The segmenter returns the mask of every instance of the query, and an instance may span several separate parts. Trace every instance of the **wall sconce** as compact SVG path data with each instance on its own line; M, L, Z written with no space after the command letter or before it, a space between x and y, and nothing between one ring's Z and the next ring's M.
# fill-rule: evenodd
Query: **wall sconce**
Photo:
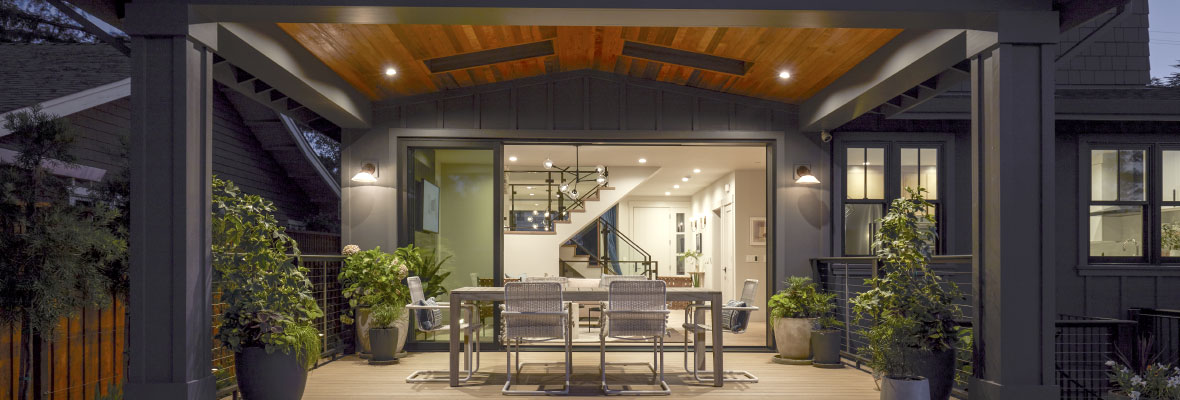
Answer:
M366 183L375 183L379 175L376 162L367 162L362 165L359 171L350 179L355 182Z
M794 174L795 182L801 184L819 184L820 182L812 173L809 164L796 164Z

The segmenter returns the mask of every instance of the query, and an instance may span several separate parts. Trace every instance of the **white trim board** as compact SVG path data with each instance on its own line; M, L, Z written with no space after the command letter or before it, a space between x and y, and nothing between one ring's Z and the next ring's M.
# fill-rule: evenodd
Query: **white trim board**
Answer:
M122 80L89 89L53 99L40 103L44 113L60 116L65 116L85 110L116 100L129 96L131 87L131 77ZM30 110L31 106L0 114L0 119L9 114ZM8 135L10 131L0 126L0 137Z
M47 159L42 161L42 166L49 170L52 174L60 176L71 177L77 179L97 182L102 180L106 173L105 169L75 164L70 164L57 160L51 159ZM18 153L13 150L0 148L0 163L15 163Z

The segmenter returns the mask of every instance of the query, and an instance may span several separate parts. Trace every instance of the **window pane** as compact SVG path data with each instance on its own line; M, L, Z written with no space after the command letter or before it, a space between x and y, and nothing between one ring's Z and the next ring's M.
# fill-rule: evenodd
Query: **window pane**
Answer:
M1164 201L1180 201L1180 151L1162 151L1162 171L1163 175L1162 196Z
M885 153L883 148L847 148L847 187L846 196L850 199L884 199L884 168Z
M937 179L937 168L938 150L934 148L902 148L901 153L901 189L899 193L901 197L907 197L906 187L913 189L920 187L927 189L926 198L932 200L937 199L938 184Z
M676 232L681 233L685 232L685 213L676 213Z
M1161 208L1161 255L1167 257L1180 257L1180 206L1166 206Z
M871 245L878 226L878 221L882 217L883 207L879 204L846 204L844 209L845 225L844 245L846 255L872 255Z
M1143 237L1143 208L1138 206L1090 206L1090 256L1097 257L1137 257L1142 255Z
M1093 150L1091 158L1092 200L1101 201L1144 201L1146 186L1146 150Z

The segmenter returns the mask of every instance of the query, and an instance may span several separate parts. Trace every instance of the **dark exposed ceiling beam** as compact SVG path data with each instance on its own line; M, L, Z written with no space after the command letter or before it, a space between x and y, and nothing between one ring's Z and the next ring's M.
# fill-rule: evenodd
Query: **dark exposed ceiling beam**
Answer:
M552 39L544 41L524 44L466 53L424 60L423 62L431 73L437 73L511 61L547 56L555 54Z
M631 57L713 71L740 76L745 75L751 64L742 60L717 56L642 43L630 41L625 41L621 55Z

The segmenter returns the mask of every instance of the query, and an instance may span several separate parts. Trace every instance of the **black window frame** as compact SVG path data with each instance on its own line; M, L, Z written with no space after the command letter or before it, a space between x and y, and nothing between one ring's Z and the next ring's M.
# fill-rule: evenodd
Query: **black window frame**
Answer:
M880 204L882 216L889 211L889 205L894 200L906 196L901 185L901 149L937 149L937 178L936 199L926 199L934 206L936 221L936 237L935 250L936 254L945 254L946 234L945 226L949 175L947 141L941 140L850 140L840 141L833 152L834 162L841 174L840 187L834 187L835 199L838 203L839 229L840 244L839 253L843 257L872 256L876 254L852 254L848 252L848 244L846 240L846 221L842 213L846 204ZM849 148L883 148L885 157L884 199L847 199L847 156Z
M1162 207L1180 206L1180 201L1164 201L1162 192L1163 188L1163 151L1180 151L1180 143L1149 139L1136 140L1084 140L1079 147L1079 239L1079 251L1084 262L1091 265L1133 266L1142 265L1173 265L1180 264L1180 257L1163 256L1162 251ZM1093 152L1100 150L1145 150L1146 175L1144 201L1113 200L1093 200L1093 187L1092 160ZM1090 206L1140 206L1143 210L1142 233L1142 255L1137 257L1128 257L1090 256Z

